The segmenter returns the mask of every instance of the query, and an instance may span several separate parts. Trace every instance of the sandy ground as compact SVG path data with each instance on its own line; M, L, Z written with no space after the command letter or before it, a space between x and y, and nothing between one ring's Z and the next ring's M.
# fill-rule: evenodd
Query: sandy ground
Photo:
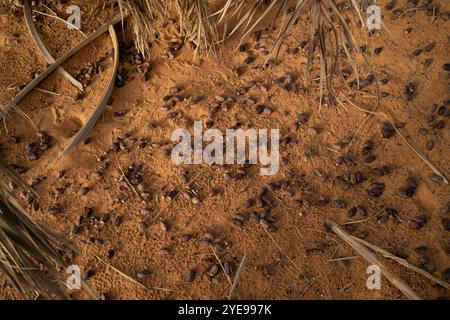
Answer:
M442 66L448 62L449 35L448 6L443 0L434 19L423 10L413 10L402 0L390 12L382 9L393 38L382 32L369 37L357 32L358 41L365 46L370 67L362 65L361 76L375 75L375 80L360 92L338 91L342 106L319 106L317 89L303 90L306 53L300 44L308 37L303 19L283 46L279 56L280 63L262 71L257 68L265 59L264 52L277 34L260 25L261 37L249 36L245 53L236 49L239 39L233 38L215 55L193 59L193 50L187 44L168 58L164 45L154 43L149 58L140 59L132 48L129 35L117 28L121 42L121 74L124 84L114 90L112 102L85 142L63 158L57 156L86 120L103 92L111 72L112 43L107 33L63 65L73 75L94 64L99 67L81 79L87 88L82 99L75 99L78 90L59 74L55 72L19 104L36 128L15 112L1 130L1 150L8 163L26 168L23 177L32 184L40 196L33 204L24 203L35 219L73 241L82 252L74 261L89 278L87 282L107 299L222 299L228 296L230 284L244 255L248 258L237 287L236 299L404 299L404 295L383 277L380 290L367 290L368 264L340 239L323 228L327 218L344 225L350 233L383 248L448 281L450 262L449 213L450 190L407 145L398 132L388 139L389 128L382 130L383 117L370 115L361 109L385 112L397 125L402 136L412 141L437 168L450 178L449 74ZM260 176L258 165L240 166L174 165L170 157L172 131L178 128L191 128L195 120L210 121L215 128L279 128L282 135L280 172L273 176ZM31 40L21 13L0 12L0 96L4 103L18 92L17 85L28 82L47 65ZM78 31L68 30L56 19L40 16L36 23L45 43L54 56L60 56L84 38ZM447 290L395 263L381 260L424 299L449 298ZM82 30L88 35L109 18L103 13L90 21L82 21ZM0 299L18 299L14 289L0 276ZM168 104L162 100L176 86L181 87L179 103ZM287 75L300 90L285 90L277 79ZM78 1L83 17L93 10L90 1ZM169 25L164 34L169 41L177 39L174 26ZM405 99L405 87L412 82L415 89L412 99ZM64 5L55 5L54 9L62 18L67 16ZM44 132L51 137L50 148L43 140L36 132ZM37 160L29 152L31 143L37 145ZM81 291L72 291L73 298L85 298ZM380 196L374 197L377 187L385 184ZM140 286L115 270L136 278ZM243 62L250 55L256 60L248 65ZM217 104L216 96L232 98ZM137 66L148 71L145 76L137 71ZM122 172L134 186L130 188Z

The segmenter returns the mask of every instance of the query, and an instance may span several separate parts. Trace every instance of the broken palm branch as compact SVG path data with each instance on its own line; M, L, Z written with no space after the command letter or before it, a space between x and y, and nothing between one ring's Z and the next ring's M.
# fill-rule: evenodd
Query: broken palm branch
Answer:
M20 205L15 197L3 179L0 182L0 270L17 290L22 298L33 298L36 294L45 299L55 298L62 299L71 299L62 287L64 282L56 266L67 266L60 252L74 250L56 236L34 222ZM0 172L10 178L31 193L33 192L20 179L7 169L3 162L0 162Z
M104 24L98 29L94 33L90 34L87 38L83 40L73 48L67 52L53 63L48 66L47 69L42 72L35 78L30 82L15 96L13 100L6 105L1 112L5 115L21 101L25 97L38 85L50 74L57 69L60 65L66 61L83 48L92 42L108 30L109 26L114 25L120 22L128 16L125 12L124 15L116 17L111 21Z
M30 34L35 44L38 48L43 56L46 60L50 64L55 62L55 60L44 44L38 32L34 23L33 22L31 8L28 0L25 0L23 3L25 21ZM81 91L84 91L83 85L65 70L60 66L57 71L65 77L75 86Z
M235 277L231 288L229 293L228 300L230 300L232 299L241 275L243 269L246 263L247 259L247 255L245 254L244 254Z
M412 300L419 300L421 299L414 291L411 287L402 280L397 278L389 269L380 262L372 251L357 241L350 235L345 231L336 223L334 221L328 220L325 225L328 227L338 236L350 246L369 263L378 267L383 275L395 286L407 297Z
M87 135L94 126L102 114L110 98L114 88L116 76L119 64L119 45L116 33L112 24L109 28L109 30L113 44L114 50L114 55L113 68L112 73L107 86L98 104L95 108L94 111L86 123L82 128L67 146L64 150L63 154L67 153L68 151L79 143L84 140Z

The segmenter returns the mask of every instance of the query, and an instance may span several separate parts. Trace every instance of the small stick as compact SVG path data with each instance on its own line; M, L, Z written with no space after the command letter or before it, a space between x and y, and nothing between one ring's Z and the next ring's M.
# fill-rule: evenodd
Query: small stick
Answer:
M277 243L269 232L266 228L265 226L261 225L262 227L266 232L269 237L273 242L275 245L280 251L289 261L301 274L303 276L306 278L307 278L303 272L301 271L300 267L296 265L294 261L287 255Z
M9 133L8 126L7 128L6 118L4 117L3 116L2 120L6 134L8 135Z
M144 289L147 289L148 291L148 287L139 282L135 279L124 272L116 268L112 265L101 258L94 253L93 255L99 260L103 263L108 267L109 267L122 276L133 283ZM172 292L176 292L176 290L167 288L158 287L154 286L153 289L164 291Z
M348 288L352 286L352 283L350 283L344 286L344 287L339 290L339 292L343 292L344 291Z
M154 289L164 291L172 292L176 292L176 290L167 288L155 287L153 287Z
M436 15L436 6L433 6L433 13L431 23L432 25L434 23Z
M340 154L341 152L337 150L335 150L331 148L326 146L322 146L323 148L336 153Z
M351 256L347 257L337 258L329 259L328 262L334 262L338 261L351 260L359 258L359 256Z
M316 280L316 278L314 278L310 281L309 281L306 287L300 294L297 298L298 299L300 299L306 292L314 283Z
M115 159L117 163L118 167L121 172L122 175L129 186L136 195L142 200L143 200L139 193L138 193L134 187L130 182L126 176L124 172L116 154L114 152Z
M293 208L291 208L286 205L283 201L283 200L278 197L275 196L274 198L278 200L286 209L291 210L296 210Z
M56 15L57 15L55 11L54 11L46 5L44 4L43 3L43 8L44 6L46 10L47 9L51 14Z
M210 244L211 249L213 253L221 268L226 276L228 281L231 284L229 285L233 285L233 284L230 277L229 276L226 271L220 259L217 255L212 245Z
M86 34L74 25L67 21L63 19L56 15L52 15L42 12L35 10L31 10L35 13L45 16L53 18L58 20L72 27L76 30L80 32L85 38L86 36Z
M112 269L120 275L137 285L141 287L141 288L148 289L148 288L141 283L136 280L132 277L120 270L116 268L112 265L109 263L108 263L94 253L93 255L104 264Z
M350 221L342 224L343 226L345 225L354 224L363 223L370 220L369 218L367 219L352 221Z
M404 137L403 136L398 129L394 124L393 126L403 141L421 158L431 169L434 173L442 178L445 184L449 185L449 182L442 172L419 150L413 143L409 141Z
M157 218L161 216L170 206L175 199L176 199L179 194L181 194L181 190L176 193L176 194L167 204L152 220L152 222L155 222ZM188 182L186 186L188 187L204 172L200 171L197 175Z
M237 286L238 282L240 278L241 273L244 267L247 260L247 258L246 254L244 254L234 280L228 297L228 300L231 300L234 292Z
M35 90L40 92L50 94L50 95L61 96L61 94L51 91L39 88L35 88Z

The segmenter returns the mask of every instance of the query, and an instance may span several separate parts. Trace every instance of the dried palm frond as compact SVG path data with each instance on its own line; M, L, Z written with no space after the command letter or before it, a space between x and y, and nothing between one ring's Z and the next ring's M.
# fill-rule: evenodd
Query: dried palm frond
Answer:
M219 15L219 19L218 21L219 23L223 21L225 17L231 17L235 15L241 8L245 1L241 0L226 0L226 1L222 6L217 12L212 15L215 16ZM232 8L235 12L228 14L231 10Z
M210 9L206 0L176 0L176 8L179 14L180 24L180 28L185 34L185 39L192 42L196 47L198 49L204 51L209 51L213 49L215 44L217 41L217 26L211 15Z
M22 298L35 298L37 293L39 297L46 299L54 298L65 299L70 298L62 286L63 282L56 266L67 266L59 250L74 250L68 244L34 222L20 205L4 180L0 180L0 270L18 291ZM21 180L6 168L0 159L0 173L7 176L17 184L31 192Z
M154 22L157 17L163 18L167 17L166 5L165 1L159 0L120 0L118 1L121 12L128 12L131 18L131 24L134 36L135 45L139 52L143 55L147 54L150 47L148 43L154 39L157 32L154 26Z
M307 13L310 26L308 45L308 56L305 81L308 86L311 82L311 70L314 52L317 47L320 60L320 96L322 102L323 90L327 89L331 100L335 100L332 80L334 75L339 75L339 59L343 54L350 63L356 75L359 86L359 79L357 66L353 54L357 53L359 49L347 20L344 16L344 6L336 4L336 0L311 0L279 1L257 0L248 6L244 6L242 0L227 0L223 6L216 14L220 16L220 21L229 15L234 16L239 11L240 18L228 36L234 35L240 28L242 35L241 41L250 34L263 19L273 12L277 12L276 19L282 11L285 18L290 15L286 22L282 24L278 35L266 60L277 55L284 40L292 31L302 13ZM353 15L357 16L359 21L364 25L362 14L369 4L367 0L349 0L349 9ZM260 11L262 6L266 6L265 11ZM231 12L234 7L235 11Z
M192 42L196 48L204 52L213 49L217 39L216 23L212 17L209 4L207 0L173 0L169 1L153 0L118 0L122 12L128 12L131 18L131 24L134 36L136 48L143 55L149 52L149 43L155 39L158 32L154 25L155 19L160 18L164 20L168 20L169 12L178 14L179 18L178 20L180 29L186 41Z
M276 21L282 21L279 31L266 62L272 57L277 55L286 37L292 34L294 27L300 19L307 19L309 24L308 56L305 80L306 85L310 85L314 54L316 53L320 62L320 102L327 91L330 104L334 102L333 77L342 74L340 69L341 60L344 56L353 69L356 76L356 81L359 87L359 77L355 56L359 51L359 47L356 42L347 12L364 27L363 13L370 4L368 0L349 0L347 6L332 0L255 0L251 1L239 0L208 1L204 0L175 0L162 2L158 0L119 0L120 4L131 14L137 49L142 53L147 53L148 45L158 31L152 26L157 14L166 19L173 8L178 12L180 28L187 40L193 42L197 49L208 51L218 43L217 29L223 24L224 40L241 31L241 42L260 24L270 16ZM228 20L236 18L230 31L227 32Z
M228 36L230 36L237 32L239 29L243 29L244 34L241 39L241 42L272 10L276 5L281 5L276 1L272 1L268 4L267 0L256 0L253 4L249 6L246 10L239 13L242 15ZM244 1L239 2L235 0L228 0L225 4L222 10L221 16L220 20L223 20L227 15L229 9L233 7L237 7L235 11L231 16L233 16L243 8ZM258 11L262 8L267 4L268 5L264 12L263 12L258 15ZM284 6L286 1L279 1L284 3L280 6ZM256 21L253 22L254 17Z

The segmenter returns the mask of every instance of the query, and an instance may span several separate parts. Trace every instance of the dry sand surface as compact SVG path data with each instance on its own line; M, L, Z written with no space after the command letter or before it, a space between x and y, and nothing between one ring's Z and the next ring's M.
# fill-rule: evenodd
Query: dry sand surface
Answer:
M337 97L342 104L319 106L317 86L304 90L304 74L307 55L303 43L309 35L304 15L282 47L277 62L261 71L260 66L277 33L269 29L270 21L264 21L245 41L245 50L238 50L239 37L230 38L215 54L194 57L194 51L188 43L169 52L163 44L153 43L148 57L142 59L133 48L130 30L116 26L120 42L120 76L108 107L86 140L65 156L58 155L84 123L101 97L111 72L113 46L107 33L66 62L63 67L86 86L85 94L80 96L77 89L56 71L18 105L34 125L15 112L1 127L1 152L6 160L40 194L38 199L21 199L34 219L70 239L82 252L72 263L79 265L89 284L107 299L226 299L243 255L247 258L234 296L240 299L405 299L404 295L383 277L380 291L366 288L368 263L338 237L324 227L325 220L331 219L343 225L348 232L398 256L444 280L449 281L450 253L449 223L450 215L450 189L405 142L402 137L410 141L445 175L450 179L449 74L444 65L449 63L450 22L448 1L434 1L440 8L434 16L412 6L405 0L398 0L391 11L384 9L386 1L380 1L385 20L392 33L392 38L384 30L368 37L366 32L356 29L357 40L365 49L369 67L361 62L360 75L367 85L359 91L349 90L336 80ZM174 165L171 160L171 133L178 128L192 129L195 119L223 131L227 128L276 128L280 130L280 171L274 176L260 176L259 165ZM47 65L30 38L21 10L15 14L3 10L0 14L0 96L3 104ZM37 15L35 23L46 45L54 56L59 57L84 38L80 32L68 29L57 19ZM379 258L387 267L425 299L449 298L449 291L391 260ZM94 7L91 0L75 1L81 7L83 32L88 35L112 17L107 11L85 20ZM0 275L0 299L19 299L15 291ZM162 27L167 41L177 41L176 26L169 24ZM57 3L52 8L60 17L68 17L64 5ZM384 113L399 128L396 132L379 113ZM84 292L72 291L73 298L85 298ZM355 79L355 75L349 71L347 83ZM411 96L405 93L408 86L414 91ZM173 93L166 103L164 97Z

